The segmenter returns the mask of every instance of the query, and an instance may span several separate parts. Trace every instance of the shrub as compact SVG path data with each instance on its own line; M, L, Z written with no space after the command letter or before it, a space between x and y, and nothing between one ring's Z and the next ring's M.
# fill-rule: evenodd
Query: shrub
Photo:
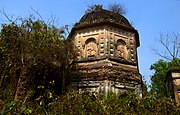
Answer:
M47 104L43 103L38 103L35 101L27 102L22 104L18 101L8 101L8 102L0 100L0 102L4 104L1 108L1 113L2 115L7 114L32 114L30 113L37 114L72 114L70 115L78 114L82 115L87 114L96 114L100 115L113 114L155 114L172 115L180 113L180 109L172 99L170 98L165 97L157 99L144 97L144 98L137 97L136 95L132 94L123 97L118 95L113 94L109 94L105 96L99 95L94 95L94 93L82 93L80 94L74 90L74 91L69 92L64 95L59 96L55 98L53 98L53 101Z

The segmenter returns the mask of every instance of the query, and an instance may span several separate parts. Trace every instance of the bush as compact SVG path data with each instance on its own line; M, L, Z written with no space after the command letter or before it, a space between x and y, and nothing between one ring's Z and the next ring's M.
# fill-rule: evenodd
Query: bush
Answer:
M2 115L9 114L58 114L72 114L70 115L79 114L96 114L100 115L113 114L157 114L168 115L172 115L180 113L180 109L172 99L170 98L165 97L157 99L144 97L143 99L132 94L123 97L118 95L113 94L109 94L105 96L101 95L100 94L96 95L93 93L84 93L80 94L76 91L72 91L68 93L64 95L53 98L53 101L45 104L44 102L38 103L37 101L27 102L22 104L18 101L8 101L8 102L0 100L0 101L3 105L1 108L1 113Z

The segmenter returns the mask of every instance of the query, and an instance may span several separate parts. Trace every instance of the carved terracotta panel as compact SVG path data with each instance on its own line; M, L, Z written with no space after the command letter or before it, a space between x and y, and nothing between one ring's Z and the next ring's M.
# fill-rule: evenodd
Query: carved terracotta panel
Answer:
M116 50L116 56L119 58L123 58L127 60L128 58L128 50L126 44L123 40L118 40Z
M97 47L96 40L93 38L91 38L87 40L85 44L85 52L84 50L86 58L95 57L97 56Z

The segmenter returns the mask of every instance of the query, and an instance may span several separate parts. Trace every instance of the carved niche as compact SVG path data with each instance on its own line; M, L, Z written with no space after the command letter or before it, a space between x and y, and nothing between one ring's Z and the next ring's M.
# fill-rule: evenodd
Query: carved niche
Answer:
M90 38L86 40L85 45L85 51L84 49L85 54L85 58L95 58L97 55L97 44L95 39L94 38Z
M128 50L126 44L126 42L124 40L120 39L117 40L116 51L115 50L116 53L116 57L119 58L124 58L126 61L128 58Z

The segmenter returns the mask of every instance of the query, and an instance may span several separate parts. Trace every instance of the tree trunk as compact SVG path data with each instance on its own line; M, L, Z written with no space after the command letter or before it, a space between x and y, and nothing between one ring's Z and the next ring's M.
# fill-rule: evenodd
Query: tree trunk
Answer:
M27 93L29 84L28 68L28 67L24 65L21 67L20 74L20 76L18 80L16 91L15 95L15 99L20 100L22 103Z
M3 92L3 88L4 90L3 85L3 84L5 80L6 74L5 75L6 71L7 70L3 70L3 71L0 77L1 77L0 82L0 94L4 93ZM3 97L3 95L0 95L0 99L4 98Z

